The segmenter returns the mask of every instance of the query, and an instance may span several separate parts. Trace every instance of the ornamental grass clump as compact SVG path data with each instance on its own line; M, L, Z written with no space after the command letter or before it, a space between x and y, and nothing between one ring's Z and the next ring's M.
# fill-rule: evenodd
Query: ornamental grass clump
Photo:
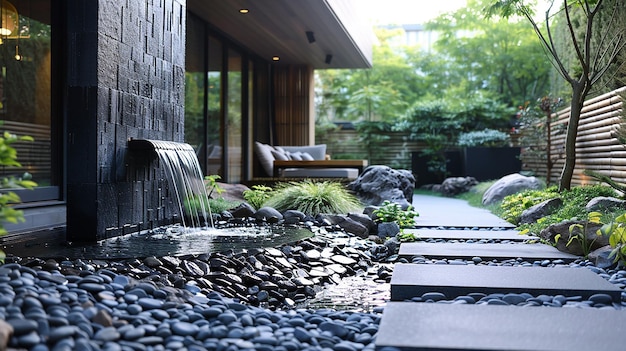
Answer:
M342 184L328 181L318 182L310 180L306 180L299 182L295 182L281 183L277 184L271 197L263 205L272 207L281 212L288 210L297 210L309 215L316 215L322 213L342 214L362 209L362 205L358 199L346 190Z

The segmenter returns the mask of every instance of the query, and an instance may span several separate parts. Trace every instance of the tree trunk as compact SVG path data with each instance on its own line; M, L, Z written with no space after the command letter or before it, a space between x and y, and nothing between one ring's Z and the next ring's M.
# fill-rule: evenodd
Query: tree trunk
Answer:
M576 162L576 142L581 112L584 102L585 95L584 92L584 85L572 84L572 98L570 108L570 116L568 122L565 144L565 161L560 179L559 187L559 191L568 190L571 188L571 182Z

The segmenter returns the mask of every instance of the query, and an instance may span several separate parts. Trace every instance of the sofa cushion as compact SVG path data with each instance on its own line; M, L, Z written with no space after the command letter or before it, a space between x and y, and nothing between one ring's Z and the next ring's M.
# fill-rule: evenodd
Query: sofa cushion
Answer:
M283 150L279 148L273 148L275 149L271 150L271 153L274 158L274 160L278 160L283 161L291 160L291 155Z
M254 150L258 157L260 163L267 175L273 175L273 167L274 157L272 154L273 147L269 145L258 142L254 142Z
M316 144L318 145L306 146L281 146L282 149L290 153L300 152L307 153L315 160L324 160L326 155L326 144Z

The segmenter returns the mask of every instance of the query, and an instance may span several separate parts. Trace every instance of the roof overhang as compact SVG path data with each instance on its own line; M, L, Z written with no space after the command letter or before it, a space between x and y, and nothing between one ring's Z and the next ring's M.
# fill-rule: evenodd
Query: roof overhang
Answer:
M339 68L370 68L372 64L372 48L375 38L372 27L358 13L357 0L224 0L217 1L197 0L187 0L188 10L208 22L217 29L249 51L269 61L275 56L280 57L280 64L307 64L316 69ZM248 14L240 14L239 9L248 9Z

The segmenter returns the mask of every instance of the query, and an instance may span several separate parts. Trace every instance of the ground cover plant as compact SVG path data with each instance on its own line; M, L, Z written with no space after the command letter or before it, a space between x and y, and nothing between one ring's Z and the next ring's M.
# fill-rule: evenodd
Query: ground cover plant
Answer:
M297 210L309 215L316 215L322 213L328 213L339 214L348 213L352 211L362 210L363 207L361 203L354 195L347 191L341 183L329 181L315 181L309 179L299 182L294 182L278 183L275 187L270 198L264 202L264 206L272 207L281 212L288 210Z
M538 234L549 225L561 222L567 220L585 220L589 217L586 208L587 203L592 199L596 197L617 197L618 195L612 188L602 185L586 185L559 192L556 187L551 187L541 190L526 190L516 194L510 195L504 198L500 206L501 212L496 211L495 213L513 224L518 225L518 229L526 233ZM519 224L519 217L524 210L551 198L560 197L563 203L555 212L542 218L535 223L523 224ZM609 222L617 215L616 210L608 210L602 212L600 222L605 223Z

